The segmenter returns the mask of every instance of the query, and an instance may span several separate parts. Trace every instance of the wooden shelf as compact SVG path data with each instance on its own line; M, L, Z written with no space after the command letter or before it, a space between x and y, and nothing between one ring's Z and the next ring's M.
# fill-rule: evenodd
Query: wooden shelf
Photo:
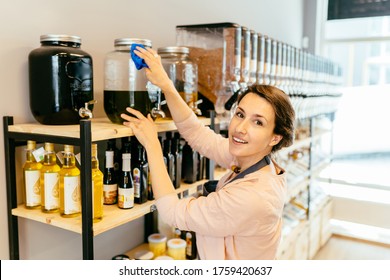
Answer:
M93 224L93 235L96 236L109 230L134 220L139 218L150 212L153 205L154 205L154 201L148 201L143 204L135 204L132 209L121 209L116 205L104 205L104 215L101 221ZM39 209L26 209L23 204L12 210L12 215L28 219L47 224L81 234L82 232L82 223L81 216L70 218L63 218L58 212L54 213L44 213ZM191 184L182 183L179 189L176 189L176 193L182 197L190 196L202 190L202 184L208 180L202 180ZM221 178L225 171L222 168L215 171L215 178L217 179Z
M26 124L9 125L9 131L12 132L25 133L67 137L76 138L80 137L80 124L72 125L44 125L37 123L28 123ZM115 138L119 138L133 136L131 129L121 124L114 124L107 118L97 118L91 120L91 127L92 141L98 141ZM172 131L177 129L173 121L169 119L156 119L157 132ZM210 125L210 118L200 117L199 118L204 125Z

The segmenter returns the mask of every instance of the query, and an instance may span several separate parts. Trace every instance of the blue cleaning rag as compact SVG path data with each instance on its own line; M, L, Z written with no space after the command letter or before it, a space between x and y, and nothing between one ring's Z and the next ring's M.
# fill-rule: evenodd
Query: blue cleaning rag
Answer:
M145 46L141 44L132 44L130 50L131 57L135 65L137 70L139 70L145 67L148 68L148 67L144 60L134 53L134 49L135 50L137 46L144 48L145 48Z

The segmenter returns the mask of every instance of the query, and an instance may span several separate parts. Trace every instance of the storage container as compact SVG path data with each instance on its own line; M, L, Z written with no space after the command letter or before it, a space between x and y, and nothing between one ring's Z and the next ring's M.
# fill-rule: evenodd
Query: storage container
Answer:
M29 63L29 85L30 109L35 119L42 124L51 125L55 125L78 124L81 118L88 118L92 117L93 103L94 96L93 91L93 72L92 57L80 48L81 44L81 38L77 36L63 35L54 35L50 34L40 36L41 47L37 48L30 52L28 59Z
M126 108L131 107L139 111L145 116L149 113L152 113L153 103L157 102L157 98L159 94L159 89L147 80L144 69L137 70L136 66L131 56L130 49L133 44L139 44L145 47L152 47L151 41L147 39L131 38L119 38L114 41L115 49L106 55L104 67L104 110L109 119L114 123L123 124L123 119L119 116L123 113L126 113Z

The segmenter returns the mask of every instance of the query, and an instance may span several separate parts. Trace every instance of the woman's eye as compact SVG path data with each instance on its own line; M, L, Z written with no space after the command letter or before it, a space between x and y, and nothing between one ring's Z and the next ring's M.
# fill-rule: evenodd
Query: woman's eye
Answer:
M236 112L236 116L240 118L243 118L244 117L242 113L240 112Z
M264 124L259 120L255 120L255 124L261 126Z

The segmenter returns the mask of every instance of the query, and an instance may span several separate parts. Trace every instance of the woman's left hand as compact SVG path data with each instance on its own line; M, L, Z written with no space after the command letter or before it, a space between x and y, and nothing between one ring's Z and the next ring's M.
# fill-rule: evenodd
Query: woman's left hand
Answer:
M130 127L138 140L147 150L149 146L159 144L158 135L156 127L152 118L149 113L147 117L146 117L140 112L127 106L126 111L133 115L133 116L125 114L121 114L121 117L125 120L124 125Z

